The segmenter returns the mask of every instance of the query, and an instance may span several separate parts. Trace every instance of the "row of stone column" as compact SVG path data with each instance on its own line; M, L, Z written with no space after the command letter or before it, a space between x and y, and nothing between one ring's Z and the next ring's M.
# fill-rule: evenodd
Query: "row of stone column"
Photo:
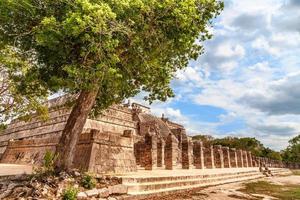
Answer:
M206 147L205 147L201 141L194 141L193 146L193 150L194 162L195 168L199 169L210 168L226 168L249 167L253 167L254 164L252 158L251 152L247 151L240 150L236 150L235 148L224 147L220 145L210 145Z
M253 167L258 167L262 166L269 167L284 167L284 164L280 161L272 160L267 158L257 157L253 156L249 151L221 146L222 145L214 145L204 146L200 140L196 141L193 141L187 136L181 138L180 146L177 138L173 134L169 134L166 140L159 138L155 135L146 135L144 142L138 150L141 155L138 163L147 170L151 170L157 168L164 168L170 170L176 168L189 169L194 168L198 169L213 168L230 168Z

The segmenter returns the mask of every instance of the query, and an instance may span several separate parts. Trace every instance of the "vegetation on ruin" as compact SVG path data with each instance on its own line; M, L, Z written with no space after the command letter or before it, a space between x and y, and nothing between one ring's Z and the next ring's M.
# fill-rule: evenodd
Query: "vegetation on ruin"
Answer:
M142 91L147 93L146 99L151 102L157 99L163 101L174 95L169 85L177 70L182 69L187 66L189 60L197 58L204 51L202 42L212 37L209 30L213 18L219 14L223 7L223 2L216 0L170 0L166 1L154 0L48 0L0 0L0 47L3 52L9 50L18 56L17 62L8 63L12 55L2 53L1 65L10 69L14 72L17 95L33 97L45 97L49 93L54 93L60 91L71 94L79 94L66 125L57 149L60 157L57 161L57 170L67 170L71 167L74 154L73 150L89 114L95 114L113 104L135 95Z
M82 177L81 184L81 186L87 189L91 189L95 187L96 185L96 181L94 177L90 174L89 173L85 173Z
M70 186L64 190L62 196L62 200L75 200L77 199L77 195L79 191L78 188L77 188Z
M34 168L33 178L34 177L39 179L43 179L46 176L54 175L55 173L55 162L58 157L58 155L53 152L49 151L46 151L45 156L44 154L42 165L38 167Z
M246 183L244 189L241 189L242 192L244 192L248 194L263 194L274 197L283 200L285 200L300 199L300 186L298 185L278 185L265 181L256 181L258 182L254 182Z

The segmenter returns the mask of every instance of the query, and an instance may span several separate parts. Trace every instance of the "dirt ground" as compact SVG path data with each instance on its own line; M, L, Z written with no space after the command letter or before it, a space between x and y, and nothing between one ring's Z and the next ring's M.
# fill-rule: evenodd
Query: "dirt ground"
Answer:
M179 193L170 195L162 196L153 198L149 198L146 200L242 200L240 199L249 200L259 199L268 200L276 199L266 195L259 194L249 195L237 190L244 188L243 182L238 183L233 183L222 185L205 188L192 191ZM265 178L260 180L268 181L275 184L285 185L288 184L300 185L300 176L295 176L291 175L293 176L275 177ZM255 182L256 180L252 180Z

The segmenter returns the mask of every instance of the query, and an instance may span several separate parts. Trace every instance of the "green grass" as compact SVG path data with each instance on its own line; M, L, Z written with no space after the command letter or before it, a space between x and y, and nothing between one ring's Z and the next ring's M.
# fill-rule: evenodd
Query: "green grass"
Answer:
M250 194L262 194L270 196L275 197L281 200L300 200L300 185L278 185L274 184L264 181L256 181L258 182L245 183L245 188L240 190L241 191Z

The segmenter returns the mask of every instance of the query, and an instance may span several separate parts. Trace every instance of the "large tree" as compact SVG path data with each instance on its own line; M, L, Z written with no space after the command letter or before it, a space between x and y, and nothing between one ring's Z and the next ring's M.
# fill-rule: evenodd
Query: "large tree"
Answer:
M59 169L68 170L72 164L74 148L89 113L94 113L126 98L136 95L142 90L147 92L147 100L152 101L156 99L163 101L174 95L169 85L176 71L187 66L189 59L195 59L203 52L202 41L209 39L211 35L208 30L213 18L217 16L223 7L223 3L216 0L0 0L0 36L1 46L13 46L19 50L31 64L30 69L22 82L22 92L26 94L28 81L33 77L40 82L38 84L52 92L62 91L66 93L79 94L75 102L59 143L57 150L59 157L57 165Z

